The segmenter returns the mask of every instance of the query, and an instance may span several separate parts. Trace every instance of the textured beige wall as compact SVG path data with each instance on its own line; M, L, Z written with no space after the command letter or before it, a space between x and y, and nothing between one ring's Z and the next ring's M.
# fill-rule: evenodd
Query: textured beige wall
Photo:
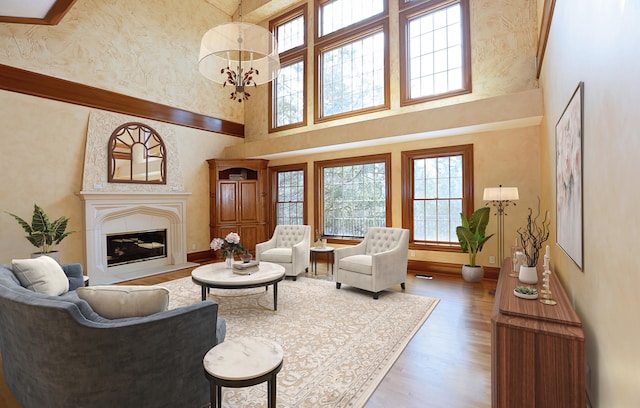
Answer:
M399 24L397 14L398 2L390 1L390 66L391 109L353 118L332 121L313 125L313 47L309 47L307 57L308 61L307 95L308 123L306 127L268 134L268 86L261 86L252 92L252 99L247 103L246 140L253 141L279 137L318 129L334 127L348 123L368 121L373 118L388 117L403 112L417 111L500 95L510 94L537 88L537 81L535 77L535 64L537 29L537 9L536 2L528 0L476 0L470 1L473 93L457 97L415 105L400 108L399 84L400 78L399 49ZM309 21L308 38L313 40L313 2L309 6Z
M230 103L220 90L220 86L203 78L196 69L201 35L211 26L230 20L227 16L202 0L189 0L178 3L168 0L133 2L125 0L84 0L78 2L57 26L44 26L0 23L0 63L209 115L237 122L244 122L242 108ZM40 204L55 218L65 214L71 218L69 229L82 231L83 206L77 194L82 188L82 177L88 121L91 109L8 92L0 91L0 136L3 146L0 150L0 171L4 176L0 188L0 210L13 212L30 219L34 202ZM187 205L188 253L208 249L208 174L205 159L219 157L225 146L241 143L240 139L167 124L171 128L179 145L182 176L186 190L192 193ZM12 218L3 213L0 217L0 263L10 262L12 258L27 257L35 249L23 238L24 232ZM80 232L69 237L60 246L65 262L83 262L84 235Z
M493 187L502 184L506 186L518 186L520 194L520 200L515 207L510 207L505 222L505 253L508 253L510 244L515 238L515 230L526 222L527 207L536 206L540 172L539 165L539 129L537 125L525 128L504 130L461 135L453 137L424 139L416 141L344 150L336 152L293 157L284 159L272 160L268 165L272 166L306 162L309 174L308 203L309 224L315 232L314 217L314 205L316 193L311 186L314 179L314 161L390 152L392 156L392 197L392 226L398 227L402 225L401 170L401 152L405 151L464 144L474 144L474 179L475 191L474 204L476 208L483 206L482 196L484 187ZM411 259L462 264L468 261L467 254L458 253L427 251L416 251L416 256ZM489 256L497 256L497 238L492 238L478 256L478 263L489 267ZM493 215L487 230L491 233L495 233L497 229L497 219Z
M0 90L0 115L2 148L0 152L0 172L3 176L0 188L0 263L10 263L11 259L28 257L36 250L24 237L24 231L5 211L16 213L30 222L34 202L41 205L54 220L63 215L70 217L69 229L80 231L64 240L57 249L63 251L63 262L84 262L83 205L78 193L82 190L82 179L87 131L90 109L73 105ZM209 239L208 223L209 209L208 169L206 159L219 156L225 146L241 142L239 138L219 135L183 127L165 124L171 126L179 147L179 158L185 190L192 193L187 202L187 230L188 252L202 251L208 249Z
M203 0L186 0L178 2L173 0L137 1L121 0L85 0L76 2L67 15L56 26L0 23L0 63L129 95L231 121L244 123L243 107L228 103L228 92L221 92L221 86L206 79L198 72L197 63L201 37L210 27L229 21L229 17Z
M640 332L636 313L640 308L640 275L634 245L638 240L637 228L640 224L640 214L634 204L640 200L640 188L636 178L640 171L640 163L636 156L640 149L638 131L640 124L637 108L640 104L640 80L636 72L640 62L640 33L637 23L640 19L640 4L633 1L604 2L596 0L569 0L556 3L541 79L545 97L545 117L541 129L542 140L541 191L547 208L553 209L555 205L555 125L579 82L584 80L584 134L583 143L584 267L582 272L556 245L552 245L552 263L574 302L584 325L587 350L586 360L592 371L586 382L593 407L636 407L640 398L638 383L640 352L637 342ZM555 243L555 234L550 241Z

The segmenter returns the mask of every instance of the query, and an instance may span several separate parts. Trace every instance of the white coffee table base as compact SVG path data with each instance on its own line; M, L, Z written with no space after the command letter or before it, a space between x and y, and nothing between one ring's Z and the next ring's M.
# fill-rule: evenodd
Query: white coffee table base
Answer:
M261 337L239 337L241 338L225 340L208 351L203 360L205 376L211 382L211 408L222 407L221 387L238 388L251 386L268 381L268 408L276 408L276 377L283 364L283 349L278 343Z
M206 300L209 288L224 289L243 289L260 287L264 287L268 289L268 285L273 285L274 297L274 310L277 310L277 289L278 283L285 278L285 270L283 266L274 263L266 262L259 262L258 270L247 275L242 275L234 274L232 269L226 267L225 262L204 265L194 269L192 272L192 281L202 287L202 300Z

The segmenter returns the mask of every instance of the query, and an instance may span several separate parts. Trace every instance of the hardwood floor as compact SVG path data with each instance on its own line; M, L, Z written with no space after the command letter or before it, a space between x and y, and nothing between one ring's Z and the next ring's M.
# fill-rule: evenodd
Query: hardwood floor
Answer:
M491 331L490 316L494 298L492 292L496 286L497 281L487 280L480 283L466 283L460 278L434 274L432 279L417 278L410 270L406 286L406 293L437 298L441 300L426 322L415 335L365 406L367 408L410 407L449 408L474 408L491 407ZM156 284L190 275L190 269L125 282L129 284ZM18 404L12 397L2 374L0 374L0 407L17 408ZM326 269L326 265L318 265L321 275ZM392 290L400 291L400 287Z

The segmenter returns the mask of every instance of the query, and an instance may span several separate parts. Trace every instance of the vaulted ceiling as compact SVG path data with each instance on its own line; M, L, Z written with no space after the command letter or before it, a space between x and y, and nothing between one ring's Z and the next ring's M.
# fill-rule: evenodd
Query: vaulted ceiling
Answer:
M39 24L53 25L58 23L71 8L77 0L0 0L0 22ZM299 0L242 0L242 20L247 22L258 23L280 13L291 6L299 2ZM239 0L202 0L237 20L240 18Z

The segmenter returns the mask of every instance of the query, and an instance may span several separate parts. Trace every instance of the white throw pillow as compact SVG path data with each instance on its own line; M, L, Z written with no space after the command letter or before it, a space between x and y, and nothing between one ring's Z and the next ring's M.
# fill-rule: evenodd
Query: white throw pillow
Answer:
M35 292L49 295L56 296L66 293L69 289L69 283L68 278L59 264L55 260L48 256L39 256L41 257L30 259L16 259L12 260L12 269L22 286Z
M110 285L108 286L98 286L80 287L76 291L79 297L87 301L94 311L101 316L110 319L114 319L130 317L142 317L167 310L169 302L169 290L160 286L140 286Z

